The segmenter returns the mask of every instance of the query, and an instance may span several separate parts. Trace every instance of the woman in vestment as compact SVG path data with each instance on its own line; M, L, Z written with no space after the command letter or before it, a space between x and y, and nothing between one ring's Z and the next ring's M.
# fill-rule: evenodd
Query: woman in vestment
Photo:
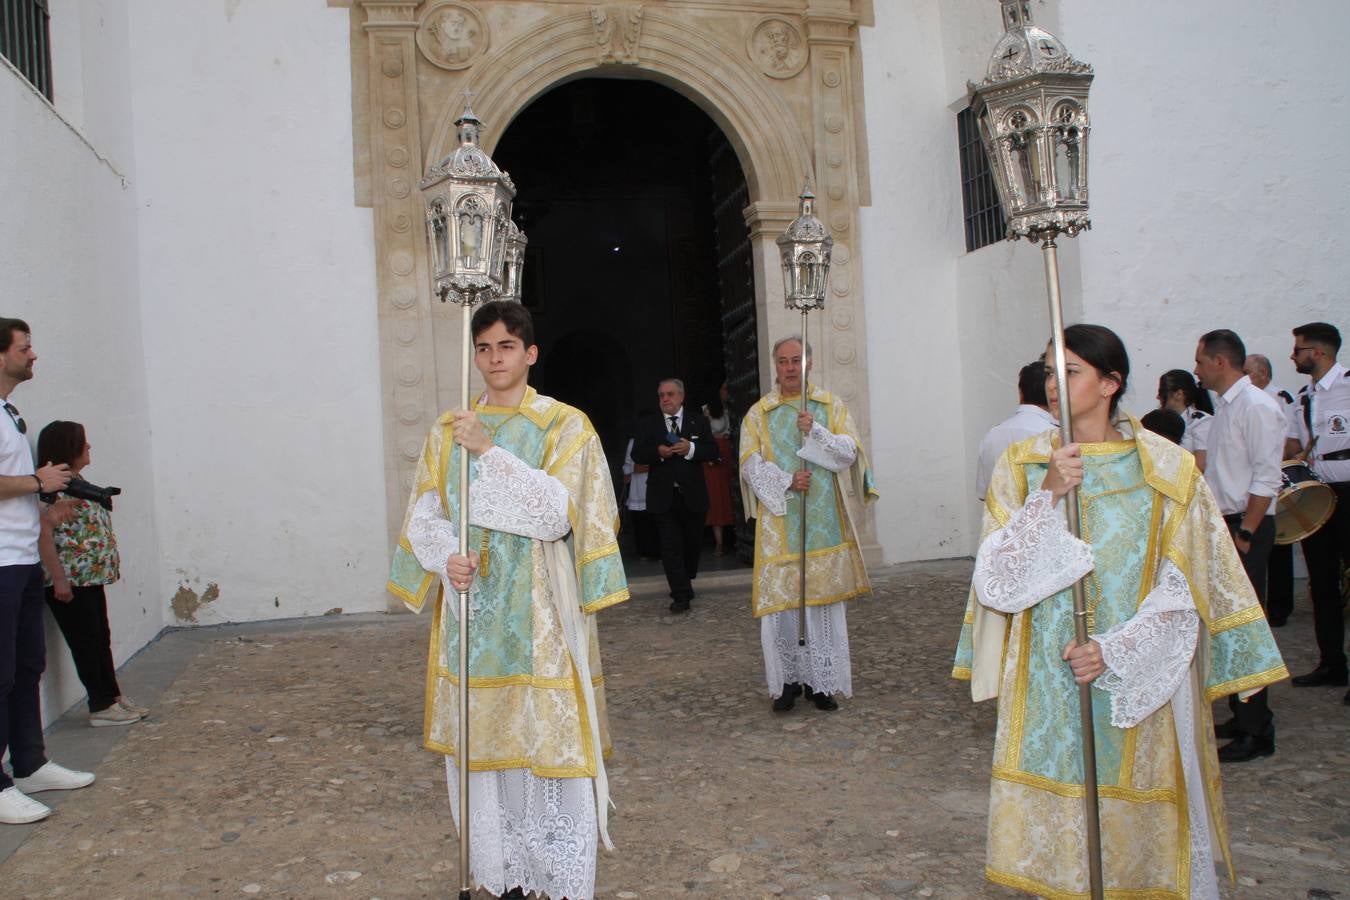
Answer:
M953 675L971 681L973 700L999 698L991 788L986 871L988 880L1047 898L1083 897L1089 889L1078 684L1091 683L1106 897L1218 898L1215 860L1230 864L1210 706L1213 699L1233 693L1247 694L1288 675L1221 516L1191 454L1118 411L1130 364L1117 335L1102 326L1076 325L1066 329L1068 391L1076 443L1061 448L1056 429L1010 446L996 468L987 496L984 529ZM1071 585L1084 577L1091 639L1081 647L1074 642ZM1074 485L1080 488L1082 540L1067 531L1061 501ZM1046 393L1057 416L1061 386L1049 373Z

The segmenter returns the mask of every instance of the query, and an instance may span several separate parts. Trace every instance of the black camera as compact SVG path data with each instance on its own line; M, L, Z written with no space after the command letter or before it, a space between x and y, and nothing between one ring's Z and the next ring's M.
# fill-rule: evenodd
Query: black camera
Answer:
M110 512L113 507L112 498L122 492L120 488L112 486L102 487L93 484L79 477L72 477L67 486L59 492L78 499L86 500L97 503ZM43 492L38 495L42 501L49 504L55 502L58 498L57 492Z

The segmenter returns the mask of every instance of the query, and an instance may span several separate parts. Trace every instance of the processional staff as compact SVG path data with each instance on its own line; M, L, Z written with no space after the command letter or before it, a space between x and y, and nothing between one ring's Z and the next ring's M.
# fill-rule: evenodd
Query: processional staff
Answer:
M1066 371L1064 327L1055 240L1060 234L1071 238L1090 227L1087 183L1088 93L1093 76L1092 66L1074 59L1057 37L1032 24L1028 0L1000 0L1005 33L994 49L984 80L969 84L971 113L975 116L1006 220L1008 240L1023 238L1042 243L1058 393L1061 447L1074 442ZM1090 892L1094 900L1104 896L1091 684L1079 684L1079 693ZM1083 645L1090 641L1084 584L1081 578L1072 587L1076 644ZM1064 498L1068 528L1075 538L1081 538L1079 490L1074 486Z
M814 195L807 184L801 193L799 215L777 239L782 265L787 309L801 311L801 344L800 413L807 413L809 392L807 372L807 328L809 311L824 309L833 239L813 210ZM799 591L798 619L799 631L798 646L806 645L807 550L807 491L802 491L800 513ZM799 472L808 471L808 462L801 458ZM807 435L801 435L803 447Z
M431 167L420 185L425 201L434 294L443 302L452 301L462 309L459 409L469 409L470 363L473 353L471 323L474 305L493 300L519 300L526 237L511 219L511 206L516 190L512 181L477 144L481 122L471 110L472 92L465 90L465 110L455 122L460 144L447 156ZM458 590L458 779L460 900L470 900L473 888L470 871L469 752L469 588ZM458 514L457 518L458 554L468 555L469 501L469 454L461 448L459 455Z

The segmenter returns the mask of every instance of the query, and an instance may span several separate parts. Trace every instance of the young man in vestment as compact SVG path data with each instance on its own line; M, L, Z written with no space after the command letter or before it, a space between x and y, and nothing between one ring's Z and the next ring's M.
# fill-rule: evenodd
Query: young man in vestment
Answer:
M387 587L416 612L435 596L426 690L425 747L444 754L451 805L458 822L458 590L469 589L471 871L476 885L503 897L592 898L598 838L607 846L607 788L603 757L610 749L595 613L629 598L616 540L618 517L609 471L597 434L583 412L535 392L526 381L537 355L530 312L515 302L491 302L473 315L474 362L488 388L471 409L443 414L426 440ZM459 453L470 453L469 555L458 554Z
M1078 685L1091 683L1105 896L1218 900L1215 858L1223 858L1232 877L1211 708L1218 696L1250 694L1288 675L1213 495L1191 454L1119 411L1130 364L1122 341L1102 326L1074 325L1065 330L1068 387L1047 379L1051 411L1058 414L1060 391L1068 390L1075 443L1062 448L1054 431L1011 445L995 469L953 676L970 681L973 700L998 699L985 872L988 880L1046 898L1083 897L1089 888ZM1076 644L1070 588L1084 578L1091 640ZM1081 539L1069 534L1062 503L1071 488L1080 487Z
M844 602L870 592L870 585L838 473L850 472L855 495L866 504L878 497L854 422L843 400L811 383L805 411L801 409L803 352L810 372L810 345L793 336L779 340L773 348L777 387L754 404L742 421L739 460L747 517L756 519L752 612L760 621L767 684L775 712L788 712L803 693L821 710L838 709L835 692L851 698L851 667ZM806 506L807 604L805 646L799 646L800 563L802 542L801 519L803 502Z

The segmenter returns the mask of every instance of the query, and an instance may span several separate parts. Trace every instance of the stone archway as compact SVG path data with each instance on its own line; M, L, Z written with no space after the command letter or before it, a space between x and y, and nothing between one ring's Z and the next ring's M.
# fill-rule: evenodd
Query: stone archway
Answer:
M836 239L828 310L811 325L818 379L848 400L868 441L868 388L857 230L866 190L866 144L862 133L857 30L859 0L808 0L804 12L799 0L781 11L722 0L679 6L633 3L560 3L547 0L356 0L353 9L353 77L358 199L374 207L389 527L397 532L423 437L439 411L451 404L457 385L440 383L437 372L457 372L458 361L435 358L435 324L458 314L431 304L421 200L417 187L422 172L449 149L463 89L473 87L475 112L492 126L483 139L489 152L510 121L537 96L567 79L593 76L655 79L701 107L725 131L745 171L750 201L744 212L753 247L760 348L800 326L784 308L775 240L795 215L802 181L812 182L819 212ZM856 518L871 559L879 559L870 512ZM767 351L762 353L761 383L772 383Z

